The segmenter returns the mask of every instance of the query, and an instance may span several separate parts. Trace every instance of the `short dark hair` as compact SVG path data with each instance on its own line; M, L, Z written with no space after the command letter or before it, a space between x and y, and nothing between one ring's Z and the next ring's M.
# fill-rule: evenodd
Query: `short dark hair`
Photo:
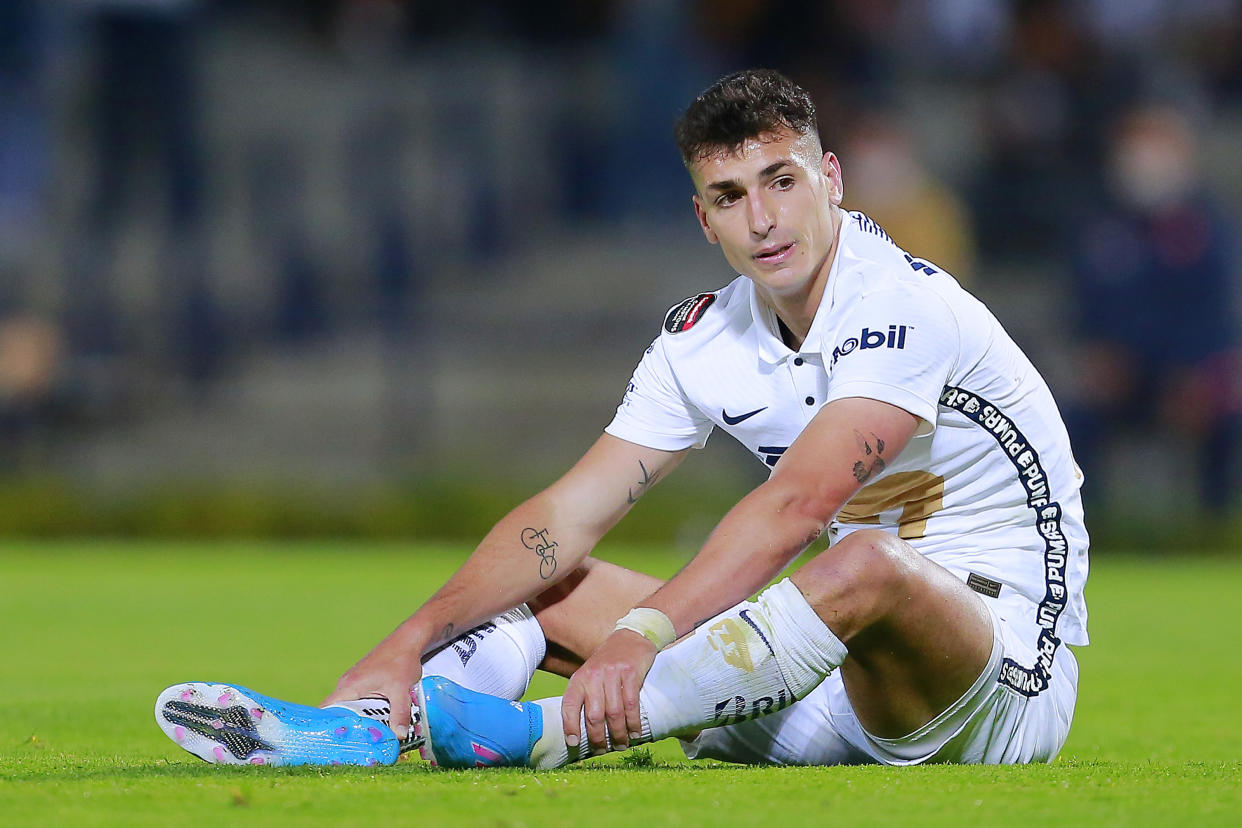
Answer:
M676 141L684 163L688 166L721 150L735 151L747 140L785 127L801 135L818 134L815 105L806 91L777 71L769 69L748 69L723 77L699 95L678 119L674 129Z

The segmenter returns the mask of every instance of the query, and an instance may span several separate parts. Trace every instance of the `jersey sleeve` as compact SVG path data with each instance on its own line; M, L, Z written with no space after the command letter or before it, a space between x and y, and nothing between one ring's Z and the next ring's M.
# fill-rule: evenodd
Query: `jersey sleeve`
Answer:
M663 337L658 337L647 350L634 373L612 422L605 429L606 433L639 445L666 451L677 451L687 448L703 448L714 425L687 400L681 390L668 359Z
M960 350L960 333L956 317L943 299L932 290L899 288L872 293L855 304L838 329L839 333L836 343L825 342L823 355L830 372L826 402L853 397L875 399L904 409L922 420L916 435L934 432L941 393L956 366Z

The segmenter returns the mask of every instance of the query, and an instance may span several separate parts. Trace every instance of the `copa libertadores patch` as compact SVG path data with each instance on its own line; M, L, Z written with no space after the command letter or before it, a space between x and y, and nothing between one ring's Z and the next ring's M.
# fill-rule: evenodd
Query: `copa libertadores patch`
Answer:
M706 310L717 298L716 293L704 293L687 299L669 311L664 324L665 330L674 334L689 330L698 320Z

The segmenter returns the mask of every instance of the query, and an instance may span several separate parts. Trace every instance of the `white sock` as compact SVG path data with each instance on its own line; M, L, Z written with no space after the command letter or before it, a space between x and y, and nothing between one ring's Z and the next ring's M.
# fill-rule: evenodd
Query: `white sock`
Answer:
M693 635L659 653L639 693L643 735L631 745L710 727L733 724L775 712L806 696L847 657L847 650L787 578L762 592L754 602L743 602L699 627ZM538 702L544 714L544 732L531 754L532 767L558 767L586 756L564 745L559 697ZM578 744L586 746L584 727Z
M520 699L525 692L534 673L545 654L546 642L540 625L527 605L523 604L449 642L425 658L423 664L423 674L445 677L468 689L514 700Z
M545 654L546 644L540 625L527 605L523 604L443 645L423 660L423 674L443 676L469 689L499 696L516 701L524 694L534 673ZM338 702L331 706L344 708L389 725L390 711L388 700L366 698Z

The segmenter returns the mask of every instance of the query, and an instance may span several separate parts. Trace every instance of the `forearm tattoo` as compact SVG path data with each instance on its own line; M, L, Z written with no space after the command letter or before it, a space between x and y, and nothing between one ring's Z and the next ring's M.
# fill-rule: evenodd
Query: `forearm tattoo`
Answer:
M523 545L537 554L540 560L539 567L540 579L547 580L553 577L557 568L557 562L555 551L558 545L556 541L548 539L548 528L536 529L528 527L522 530L520 538Z
M627 491L627 503L632 504L636 503L650 487L654 485L659 476L659 472L651 473L646 469L642 461L640 459L639 464L642 473L642 477L637 484L637 492L633 486Z
M447 623L441 631L440 636L441 641L446 641L452 638L456 628L453 623Z
M854 433L862 458L854 463L853 470L853 475L859 483L864 483L873 477L881 474L886 467L886 463L882 456L885 449L885 442L872 432L870 441L855 429Z

